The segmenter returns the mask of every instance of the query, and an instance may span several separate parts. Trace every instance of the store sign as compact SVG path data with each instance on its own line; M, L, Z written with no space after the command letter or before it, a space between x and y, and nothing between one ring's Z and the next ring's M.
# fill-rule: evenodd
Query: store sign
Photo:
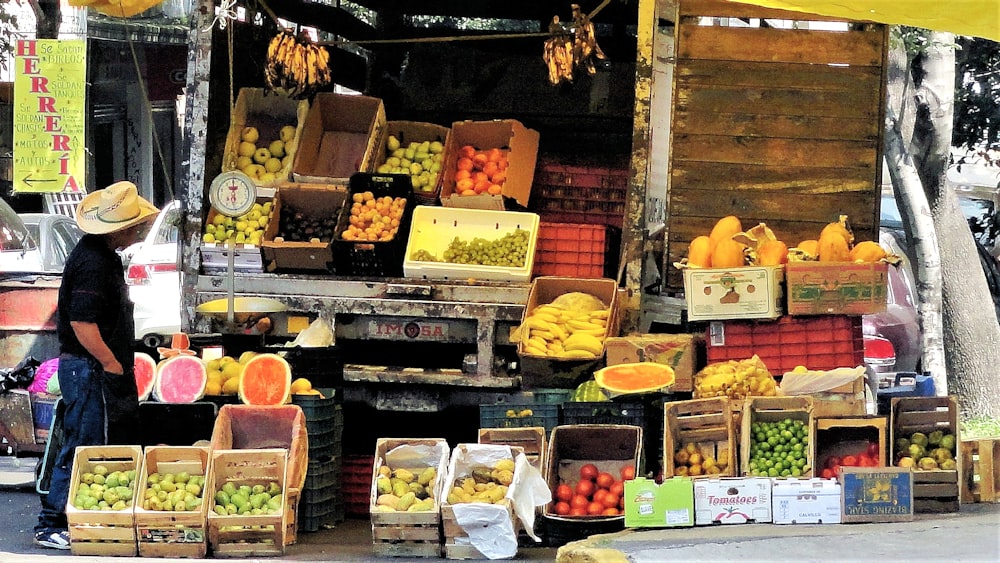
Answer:
M14 151L13 174L13 188L15 192L66 192L85 191L86 156L85 147L86 59L86 40L17 40L15 49L13 137Z

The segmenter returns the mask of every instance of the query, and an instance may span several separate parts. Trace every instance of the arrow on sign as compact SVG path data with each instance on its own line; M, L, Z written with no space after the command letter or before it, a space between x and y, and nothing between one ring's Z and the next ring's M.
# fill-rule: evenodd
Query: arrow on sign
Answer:
M21 181L26 185L30 186L35 183L42 183L57 182L57 179L31 179L31 175L29 174Z

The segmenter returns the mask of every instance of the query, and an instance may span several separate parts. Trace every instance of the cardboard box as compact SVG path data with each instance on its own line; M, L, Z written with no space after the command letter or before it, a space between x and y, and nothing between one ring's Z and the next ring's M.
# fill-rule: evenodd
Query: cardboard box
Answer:
M691 479L684 477L675 477L665 480L659 485L653 480L640 477L624 483L625 506L625 527L632 528L690 527L695 525L693 488Z
M437 205L444 176L444 167L446 159L446 151L451 131L450 127L424 122L389 120L386 125L386 132L381 137L372 170L378 171L379 166L385 163L391 154L387 149L387 143L390 136L397 138L404 149L412 142L441 142L444 148L442 152L441 168L437 174L437 181L429 186L414 189L413 194L419 204L426 205Z
M606 366L647 361L671 366L674 370L675 380L670 390L677 392L688 392L693 390L693 376L698 371L699 359L703 355L704 334L640 334L617 337L610 337L605 340L606 356Z
M841 520L841 484L835 480L814 478L802 480L791 478L789 479L772 479L772 501L773 523L778 524L839 524Z
M885 312L887 305L888 266L885 262L871 263L795 261L784 266L788 296L787 309L789 315L820 315L824 314L865 315Z
M810 370L805 373L787 372L781 376L780 390L787 396L809 395L813 401L813 417L856 417L866 415L865 386L865 366L859 366L854 368L837 368L833 370ZM835 384L847 380L846 383Z
M447 148L440 199L443 206L498 210L520 207L527 208L534 174L539 142L539 133L512 119L487 121L462 121L452 123L450 140ZM483 194L472 196L462 196L455 192L455 176L459 148L468 144L479 150L498 148L504 150L508 161L507 176L500 195Z
M616 335L618 330L618 285L615 280L604 278L596 279L544 276L535 278L532 284L524 310L522 324L531 311L539 305L550 303L563 294L574 292L588 293L601 299L610 309L607 335ZM594 370L601 362L603 355L595 359L563 360L547 357L530 355L525 352L523 343L519 341L517 350L521 365L522 386L527 389L538 387L547 388L576 388L582 380L590 378Z
M292 124L296 129L293 139L285 144L285 154L291 156L275 174L275 178L269 182L262 182L255 177L255 183L264 186L275 186L289 179L303 136L303 128L309 108L309 103L304 100L294 100L284 96L272 94L261 88L241 88L233 111L227 136L222 168L223 172L237 169L237 152L241 139L242 132L245 127L255 127L258 131L259 137L256 143L258 147L265 148L274 140L280 140L280 128Z
M287 241L277 237L281 225L283 209L290 209L300 213L309 218L331 219L335 223L347 197L347 187L325 184L287 184L280 189L274 199L274 214L265 232L262 246L265 269L270 272L284 270L312 270L329 271L333 258L330 240L298 241Z
M708 525L716 523L727 524L738 524L750 522L765 523L772 521L772 486L770 477L748 477L744 478L717 478L694 481L695 511L695 525Z
M530 281L533 270L535 251L539 229L539 216L535 213L421 206L414 208L403 264L404 276L408 278L447 280L462 280L471 279L508 281L525 283ZM421 249L440 259L455 238L470 244L476 238L492 241L498 240L518 229L528 231L528 239L524 263L519 266L482 265L414 260L414 253Z
M890 467L879 468L859 467L843 467L838 479L842 486L841 522L845 523L874 522L891 522L910 521L914 519L913 500L913 471L908 468Z
M742 319L773 319L781 316L784 311L783 285L785 272L782 266L761 266L726 269L700 268L685 268L684 273L684 289L689 321Z
M306 117L298 150L294 160L293 175L295 181L346 186L352 173L371 171L383 142L386 126L385 110L381 99L372 97L320 92L316 97Z

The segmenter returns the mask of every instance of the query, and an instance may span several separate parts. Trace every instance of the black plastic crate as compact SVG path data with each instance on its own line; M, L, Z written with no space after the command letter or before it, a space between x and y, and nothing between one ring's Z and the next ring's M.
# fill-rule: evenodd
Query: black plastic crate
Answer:
M303 532L316 532L322 529L332 527L344 521L346 517L346 511L343 502L328 501L316 504L308 504L300 502L297 525L298 531Z
M342 434L343 426L343 410L342 405L335 403L332 399L308 400L301 402L302 398L312 398L312 395L293 395L293 404L299 405L305 415L307 431L310 437L328 432L335 431L338 435Z
M577 424L620 424L644 427L644 431L649 431L645 427L647 406L640 402L622 402L606 401L604 402L567 402L562 405L563 414L562 423L566 425Z
M143 429L139 434L142 446L161 445L188 446L200 440L211 440L218 411L218 405L210 400L184 404L144 401L139 403L138 413L139 427Z
M586 539L591 535L614 533L624 530L624 516L595 519L552 517L543 514L540 518L543 524L544 538L548 547L560 547L570 542Z
M308 437L309 446L308 449L308 456L311 461L325 461L341 455L342 451L341 429L332 429L327 431L315 433L309 432Z
M295 378L302 377L309 379L315 388L321 389L327 397L333 397L340 403L340 393L326 393L326 389L341 384L343 380L343 361L340 352L333 346L328 347L302 347L282 348L273 351L280 353L288 363Z
M333 484L322 487L314 488L307 488L302 490L301 503L309 504L313 505L323 503L332 502L340 496L340 488L339 484Z
M532 427L543 427L547 434L560 423L559 404L546 404L527 401L519 401L480 405L480 428L509 428ZM531 413L521 417L526 410Z
M355 173L351 178L349 184L349 199L341 211L334 237L331 244L333 255L333 268L336 275L349 276L403 277L403 265L415 201L412 194L412 183L409 175L389 174ZM340 234L348 228L351 214L351 199L354 194L371 191L376 198L387 196L394 198L401 197L407 199L397 232L390 241L345 241L340 238Z
M342 474L342 458L338 456L326 461L316 461L310 460L308 463L305 482L303 487L303 491L319 489L331 486L340 486Z

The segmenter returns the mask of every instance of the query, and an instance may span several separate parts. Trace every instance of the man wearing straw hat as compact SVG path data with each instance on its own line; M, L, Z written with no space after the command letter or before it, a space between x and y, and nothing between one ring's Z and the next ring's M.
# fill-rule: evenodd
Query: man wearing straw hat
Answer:
M138 395L133 373L134 343L133 305L128 295L122 262L115 250L136 242L141 229L159 213L158 209L139 195L133 182L122 181L87 195L76 208L76 222L85 234L67 259L58 296L57 330L60 346L58 375L64 409L62 420L64 442L55 459L48 496L43 498L34 539L37 545L59 549L70 549L65 512L75 449L79 446L113 444L137 444Z

